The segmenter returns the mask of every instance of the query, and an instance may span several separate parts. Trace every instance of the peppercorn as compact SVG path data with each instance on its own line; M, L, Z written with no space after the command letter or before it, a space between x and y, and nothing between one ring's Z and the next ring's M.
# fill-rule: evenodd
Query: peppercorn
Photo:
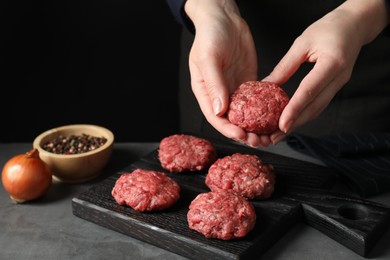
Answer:
M72 135L66 136L60 135L52 140L49 141L42 146L43 149L49 152L59 154L78 154L83 153L94 150L104 145L108 140L104 137L98 137L92 136L84 133L80 135Z

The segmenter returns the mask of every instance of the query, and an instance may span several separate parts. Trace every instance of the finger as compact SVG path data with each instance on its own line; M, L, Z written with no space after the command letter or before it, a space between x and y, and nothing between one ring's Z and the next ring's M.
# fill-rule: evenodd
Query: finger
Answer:
M270 81L275 83L281 85L288 81L288 80L299 68L307 59L307 54L306 50L302 48L300 44L296 41L290 48L289 50L279 62L268 76L263 79L265 81Z
M227 111L229 99L229 89L226 83L222 69L222 65L218 61L217 59L212 57L212 55L197 61L199 63L190 62L191 77L195 77L194 74L198 75L198 80L194 79L199 82L198 83L202 82L203 86L206 90L211 103L210 104L212 108L215 115L221 116Z
M211 101L210 100L208 91L204 85L204 83L199 73L196 68L193 68L191 84L192 86L193 92L197 100L201 110L206 119L215 129L228 138L241 142L245 143L247 142L247 138L246 134L244 130L237 126L232 124L226 117L222 117L215 115L213 110Z
M258 136L260 137L260 145L264 147L268 147L271 143L271 140L269 135L262 135Z
M322 58L324 59L318 60L313 68L302 81L291 99L283 111L279 121L279 126L282 131L286 133L291 132L292 129L318 116L337 92L338 88L345 77L341 76L337 77L337 73L341 73L335 67L334 63L329 59ZM299 117L299 122L294 122L298 119ZM338 75L344 75L342 73Z
M339 90L345 83L345 79L341 76L334 80L319 94L317 99L313 100L306 108L297 118L291 126L290 132L295 129L312 120L318 117L331 101L335 95Z
M218 131L227 138L232 139L238 142L250 145L256 144L256 142L253 138L251 142L250 136L248 137L247 133L241 128L233 124L224 117L219 117L215 115L213 115L205 119Z
M214 115L213 117L207 119L212 126L227 138L234 140L241 143L252 147L256 147L260 146L267 147L271 142L269 138L265 137L259 136L253 133L249 133L245 131L241 128L237 126L230 123L227 119L223 117L219 117Z
M275 145L282 141L286 136L286 134L279 130L277 130L277 131L271 134L269 138L271 142Z

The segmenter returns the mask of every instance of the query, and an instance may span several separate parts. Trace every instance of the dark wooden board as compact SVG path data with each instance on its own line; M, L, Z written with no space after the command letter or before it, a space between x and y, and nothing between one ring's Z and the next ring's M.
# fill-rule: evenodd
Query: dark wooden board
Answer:
M324 233L362 256L366 256L387 228L390 221L390 211L389 207L369 201L325 191L333 185L337 177L335 172L326 167L266 152L229 142L213 139L209 139L215 146L220 157L237 152L255 154L259 156L264 162L273 164L277 177L275 191L271 199L265 200L251 200L255 207L257 216L257 221L254 229L245 237L241 239L226 241L215 239L207 239L200 234L188 228L187 217L188 205L197 194L209 191L204 182L206 171L198 172L170 173L162 169L158 160L158 151L156 150L72 199L72 207L74 215L112 230L122 233L192 259L250 259L259 258L294 225L303 221ZM110 193L116 181L122 173L132 171L137 168L142 168L163 171L179 182L182 188L180 200L171 208L160 212L140 213L126 206L119 206Z

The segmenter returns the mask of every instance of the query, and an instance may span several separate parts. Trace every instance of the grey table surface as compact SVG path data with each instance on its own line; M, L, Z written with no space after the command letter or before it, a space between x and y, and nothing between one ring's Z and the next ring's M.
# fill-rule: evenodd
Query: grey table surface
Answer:
M68 184L54 183L46 195L38 200L22 204L14 204L10 199L3 186L0 187L0 259L10 259L14 260L27 259L83 259L163 259L186 259L184 257L90 222L73 215L71 202L74 197L157 148L159 143L115 143L112 158L101 176L90 182L81 184ZM362 257L308 225L302 223L295 226L265 253L260 259L302 259L390 259L390 230L387 230L377 243L367 258ZM28 143L2 143L0 147L0 168L14 155L24 153L30 149L32 144ZM263 148L270 152L279 154L294 158L321 164L315 159L292 150L288 145L283 142L277 145ZM370 200L390 205L390 192L377 196L368 198ZM336 189L347 192L341 183Z

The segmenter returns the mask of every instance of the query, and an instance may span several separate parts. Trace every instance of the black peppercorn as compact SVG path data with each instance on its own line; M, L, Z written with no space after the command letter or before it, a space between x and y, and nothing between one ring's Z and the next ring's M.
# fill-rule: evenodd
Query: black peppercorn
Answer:
M82 133L84 134L78 135L72 135L66 136L60 135L52 140L48 142L43 145L43 149L49 152L59 154L78 154L83 153L94 150L104 145L108 140L104 137L97 137L86 134Z

